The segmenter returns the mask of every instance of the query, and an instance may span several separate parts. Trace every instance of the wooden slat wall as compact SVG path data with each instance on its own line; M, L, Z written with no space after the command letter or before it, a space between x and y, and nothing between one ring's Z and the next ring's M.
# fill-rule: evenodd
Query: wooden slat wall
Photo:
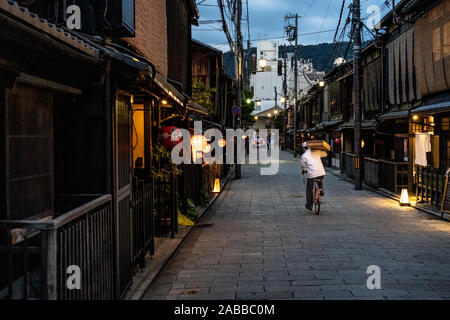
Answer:
M8 198L7 219L21 219L40 214L50 215L53 211L54 188L53 183L53 113L52 96L48 91L17 83L14 90L7 90L6 97L6 118L5 123L7 127L6 138L7 192Z
M421 72L414 70L414 57L413 53L414 43L414 29L410 28L393 41L387 45L388 55L388 77L389 83L388 87L389 93L388 95L390 104L397 105L410 102L421 98L420 93L417 93L415 82L416 82L416 74Z
M419 92L423 95L427 95L443 91L450 89L450 0L446 0L418 19L415 24L414 47L415 64L417 72Z

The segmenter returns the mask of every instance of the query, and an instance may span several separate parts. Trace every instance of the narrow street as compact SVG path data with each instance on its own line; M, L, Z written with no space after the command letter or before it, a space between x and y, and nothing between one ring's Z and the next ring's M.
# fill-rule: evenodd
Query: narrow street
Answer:
M352 184L328 173L325 179L325 198L320 215L316 216L304 208L305 187L299 173L299 163L288 153L280 152L280 172L275 176L260 176L258 166L243 166L241 180L231 182L209 211L205 214L163 271L148 289L144 299L450 299L450 224L433 218L412 208L400 207L397 202L367 191L355 191ZM366 283L368 276L365 271L370 264L381 267L381 290L368 290Z

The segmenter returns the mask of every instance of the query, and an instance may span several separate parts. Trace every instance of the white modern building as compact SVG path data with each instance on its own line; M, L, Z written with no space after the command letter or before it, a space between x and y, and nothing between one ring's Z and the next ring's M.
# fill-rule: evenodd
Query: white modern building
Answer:
M279 45L278 41L262 41L257 43L257 51L255 59L264 61L265 65L261 66L261 64L257 62L256 73L250 75L250 85L254 94L255 110L252 114L256 121L253 127L254 129L269 128L273 128L273 117L285 107L280 101L283 96L283 76L278 76L278 61L286 61L288 97L286 97L289 104L293 104L294 88L294 70L293 53L288 53L286 59L279 54ZM319 72L315 71L311 60L298 59L298 95L306 94L309 88L323 78L325 72Z

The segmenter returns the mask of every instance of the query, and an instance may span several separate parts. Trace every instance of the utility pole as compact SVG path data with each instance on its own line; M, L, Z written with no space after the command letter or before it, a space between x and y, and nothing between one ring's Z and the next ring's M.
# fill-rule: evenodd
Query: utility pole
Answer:
M237 115L236 129L241 129L242 98L243 72L242 68L243 66L243 44L241 32L242 6L242 0L236 0L235 6L236 10L235 16L236 20L235 24L236 40L236 51L235 55L236 59L236 66L237 88L237 103L241 110L241 113ZM241 165L236 161L235 179L241 179ZM238 144L236 142L236 150ZM238 136L237 139L241 139Z
M363 163L362 159L361 144L361 63L360 59L361 49L361 28L360 5L360 0L353 0L352 14L354 46L353 47L354 63L353 67L354 71L354 120L354 137L355 161L354 165L355 171L355 190L362 190L362 181L361 164Z
M287 64L286 51L284 54L284 78L283 85L284 105L284 109L283 113L284 117L283 122L283 129L284 149L286 149L286 137L287 117Z
M297 155L297 118L298 84L298 65L297 61L298 59L297 55L298 39L298 14L287 14L285 17L285 30L287 34L287 40L292 43L293 40L295 43L293 52L294 54L294 98L293 116L294 124L294 129L293 138L294 142L293 146L294 156L295 158ZM295 21L294 25L290 22L294 19Z
M298 36L298 14L295 14L295 37L294 58L294 89L295 93L294 98L294 157L298 156L297 155L297 120L298 88L298 67L297 58Z
M277 107L278 106L277 101L277 88L275 85L274 90L275 103L275 107Z

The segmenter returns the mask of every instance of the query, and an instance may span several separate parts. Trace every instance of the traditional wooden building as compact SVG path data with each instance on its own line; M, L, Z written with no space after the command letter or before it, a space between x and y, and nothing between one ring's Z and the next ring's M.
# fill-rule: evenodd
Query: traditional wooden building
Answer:
M67 17L65 9L52 1L23 1L24 8L14 1L0 0L0 7L0 144L0 182L3 186L0 195L0 262L0 296L9 298L74 299L114 299L123 296L129 286L138 267L142 267L147 253L152 253L155 228L169 226L169 234L176 232L176 185L173 173L154 190L167 190L154 195L160 200L154 202L152 147L159 139L160 128L165 124L181 126L189 122L188 114L207 115L206 109L190 100L192 82L190 26L199 18L195 3L189 0L179 2L158 0L151 7L145 0L131 0L112 1L107 8L103 2L77 1L83 15L81 30L70 30L65 26ZM81 290L71 291L65 285L68 266L78 266L82 271Z

